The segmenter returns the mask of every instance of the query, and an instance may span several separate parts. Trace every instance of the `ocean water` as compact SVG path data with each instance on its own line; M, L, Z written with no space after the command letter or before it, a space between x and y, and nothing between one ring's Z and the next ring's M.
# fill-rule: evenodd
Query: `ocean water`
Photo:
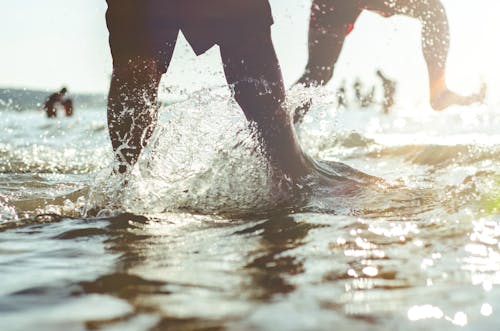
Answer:
M161 110L161 125L126 183L112 174L112 158L103 109L77 109L75 117L49 120L40 111L2 111L0 151L0 330L420 330L496 330L500 324L500 153L500 112L496 106L477 105L434 112L425 105L397 109L385 116L378 107L335 110L332 96L321 97L298 130L304 149L326 169L338 174L337 185L314 184L309 194L291 200L270 181L268 168L257 152L242 115L224 88L199 91ZM291 108L300 93L292 90L289 101Z

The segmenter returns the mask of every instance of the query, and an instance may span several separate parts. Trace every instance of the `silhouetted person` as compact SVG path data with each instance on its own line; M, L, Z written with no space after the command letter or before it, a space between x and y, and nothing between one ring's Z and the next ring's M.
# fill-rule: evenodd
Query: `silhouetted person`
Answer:
M370 106L374 103L373 102L375 91L375 87L372 87L370 91L365 94L363 91L363 85L360 79L358 78L357 77L353 84L354 96L356 101L360 107L365 108Z
M298 82L307 86L316 85L323 85L329 82L333 75L335 66L343 46L345 38L354 29L354 24L362 11L367 10L373 11L385 17L396 15L405 15L419 20L422 25L422 50L428 68L431 107L436 110L441 110L451 105L466 105L484 100L485 87L478 93L467 96L463 96L449 90L446 84L446 63L449 47L449 29L448 22L444 7L439 0L313 0L311 11L309 30L309 59L304 73Z
M47 117L52 118L57 116L57 111L56 104L61 103L64 96L67 92L67 90L64 86L60 91L52 94L48 97L44 104L44 109L47 115Z
M368 92L362 96L361 100L360 105L362 108L366 108L372 106L374 102L375 88L373 85L372 87L369 92Z
M347 101L345 83L345 81L343 81L341 86L338 88L336 93L337 97L337 106L340 108L344 108L348 106Z
M382 81L382 82L384 93L382 105L383 109L383 112L387 114L394 104L394 97L396 90L396 82L386 77L381 71L382 70L378 70L377 69L376 74Z
M72 99L68 98L66 98L63 102L62 100L62 105L63 105L66 116L69 117L73 115L74 110L73 106L73 102Z
M270 27L273 23L270 5L266 0L108 0L108 8L106 16L113 63L113 72L108 101L108 126L113 148L120 165L117 170L121 173L126 172L128 166L135 164L142 150L147 144L157 124L157 94L161 76L166 73L172 57L178 34L181 30L196 54L202 54L214 45L219 45L227 83L233 86L235 98L248 120L254 124L265 154L272 166L293 179L307 174L307 161L299 145L289 116L284 106L285 91L278 61L272 44Z
M353 85L353 87L355 99L359 105L360 104L361 104L363 98L362 93L362 83L358 77L354 82Z

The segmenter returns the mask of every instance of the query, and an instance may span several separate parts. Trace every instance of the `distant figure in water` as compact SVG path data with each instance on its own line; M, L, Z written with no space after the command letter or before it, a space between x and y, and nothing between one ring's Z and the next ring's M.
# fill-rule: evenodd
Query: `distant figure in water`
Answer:
M395 15L403 15L418 19L422 25L422 48L429 75L430 103L433 109L442 110L452 105L467 105L477 102L483 102L485 95L485 86L477 93L466 96L460 95L450 90L446 84L446 62L449 49L449 28L446 12L440 0L313 0L311 11L309 29L309 59L304 74L297 82L306 86L324 85L328 83L333 76L334 68L342 49L346 36L353 30L355 22L363 10L369 10L377 13L384 17L389 17ZM301 110L302 114L306 112Z
M73 103L72 99L68 98L62 101L62 105L63 105L66 116L69 117L73 115Z
M340 108L345 108L348 106L347 99L345 83L345 81L343 81L341 85L337 90L336 94L337 96L337 107Z
M157 102L158 88L162 74L166 73L171 60L179 31L184 35L197 55L202 54L216 44L219 46L227 83L232 86L235 98L249 121L253 123L264 152L272 167L292 180L305 176L309 171L308 162L299 145L291 120L284 106L285 91L281 72L271 38L271 27L273 20L268 0L141 0L107 0L108 7L106 16L113 63L113 72L108 101L108 124L112 145L119 164L116 172L123 173L137 161L142 150L147 144L157 124L158 114Z
M361 100L360 106L363 108L366 108L372 106L374 103L375 88L373 85L369 92L364 95Z
M383 74L381 70L377 70L376 75L381 79L384 93L382 104L384 114L388 114L390 109L393 107L394 103L394 96L396 92L396 82L388 78Z
M375 92L375 87L370 88L372 89L367 93L363 93L363 85L360 79L358 77L353 84L354 95L357 102L360 107L365 108L369 107L369 106L373 105L374 98Z
M354 81L353 86L353 87L355 99L358 103L360 105L363 97L362 94L362 83L360 79L358 78Z
M47 99L44 104L44 109L46 113L48 118L52 118L57 116L57 110L56 105L58 104L62 104L63 100L64 97L67 92L67 88L63 87L59 92L56 92L50 95Z

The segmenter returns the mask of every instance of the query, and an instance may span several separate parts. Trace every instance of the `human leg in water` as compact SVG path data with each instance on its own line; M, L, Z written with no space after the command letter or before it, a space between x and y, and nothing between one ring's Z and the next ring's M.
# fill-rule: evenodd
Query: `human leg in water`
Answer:
M108 129L116 159L119 163L115 171L125 173L129 167L135 164L142 150L146 145L153 132L157 122L157 99L158 87L162 72L158 68L157 61L153 58L136 57L125 63L116 63L114 66L108 100Z
M363 0L353 1L331 0L313 0L309 28L309 59L304 73L298 82L306 86L321 85L328 83L332 76L346 36L352 29L354 23L362 10L368 10L376 12L385 17L396 15L403 15L417 19L422 23L422 49L429 76L430 104L436 110L441 110L453 105L466 105L484 100L486 90L484 85L479 92L469 95L460 95L450 90L446 84L446 60L448 55L450 42L448 20L444 7L439 0ZM310 100L297 110L295 119L298 123L311 106Z
M428 0L421 2L415 13L422 25L422 49L428 70L429 78L430 104L434 110L442 110L453 105L467 105L478 102L484 102L486 89L484 84L479 92L468 95L461 95L450 90L446 83L446 63L449 51L450 38L449 33L448 19L444 8L440 1L436 0Z
M170 27L157 26L158 18L153 14L157 12L158 7L150 1L122 0L106 0L108 7L106 14L106 21L109 32L109 41L111 53L113 60L113 70L108 99L107 116L109 133L117 165L114 170L117 173L124 173L136 163L142 150L147 144L156 126L158 115L157 95L161 77L166 71L172 57L178 34L178 29Z
M327 84L333 76L334 68L342 49L346 37L352 29L354 23L361 12L357 5L356 1L328 0L314 0L312 4L309 24L308 47L309 56L305 71L297 83L307 86L315 86Z
M433 109L438 110L442 110L453 105L468 105L477 102L483 102L485 95L485 87L483 86L479 92L469 95L461 95L454 92L449 89L446 83L446 63L449 51L450 43L449 25L446 12L440 0L362 0L364 9L374 11L386 17L394 15L404 15L419 20L422 26L421 35L421 40L422 50L427 67L429 79L430 103Z
M307 156L300 147L291 119L284 106L285 92L280 67L272 43L269 29L261 34L250 31L241 35L237 44L220 44L221 54L228 83L234 87L234 96L246 115L247 119L255 124L266 156L278 175L283 174L296 187L301 187L304 183L308 188L310 183L314 182L329 191L338 193L344 188L349 187L353 188L365 185L372 182L373 178L340 163L333 163L327 166L322 162L315 161Z
M310 172L307 158L300 147L289 115L284 106L285 91L278 60L272 43L270 29L266 28L262 32L248 31L243 31L237 41L233 40L229 42L220 44L221 56L223 61L225 74L228 82L234 89L234 97L242 109L247 119L255 124L258 137L262 144L265 155L274 169L288 177L293 181L305 176Z
M309 58L304 73L297 83L306 87L326 85L331 79L334 72L334 68L342 49L346 37L352 29L355 22L361 12L355 1L335 0L314 0L311 7L308 41L308 50ZM296 110L294 116L294 122L296 123L301 121L303 117L309 110L312 104L311 99Z

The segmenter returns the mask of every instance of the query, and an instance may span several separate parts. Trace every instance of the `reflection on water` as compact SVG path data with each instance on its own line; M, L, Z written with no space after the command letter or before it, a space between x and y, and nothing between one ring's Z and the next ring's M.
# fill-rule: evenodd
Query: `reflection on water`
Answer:
M338 176L335 188L315 183L307 198L286 206L267 185L266 170L261 169L239 115L229 116L227 100L221 98L201 111L184 112L192 105L181 105L168 116L169 133L159 137L125 187L118 190L110 174L108 140L100 124L105 115L97 110L77 114L75 118L50 123L38 113L4 113L5 138L0 147L0 227L0 326L2 330L168 330L400 330L447 329L494 330L499 324L500 251L498 117L497 111L483 109L464 117L459 109L437 115L417 116L403 111L386 118L369 110L340 112L334 122L305 122L299 133L310 154L324 161L318 165ZM33 116L32 126L21 141L13 125L22 116ZM224 134L199 120L207 113L224 128ZM422 128L434 116L433 131L422 135ZM366 176L336 162L343 162L372 176ZM72 132L59 145L61 132ZM188 144L168 146L168 139ZM198 132L187 129L198 122ZM333 133L341 127L356 129Z

